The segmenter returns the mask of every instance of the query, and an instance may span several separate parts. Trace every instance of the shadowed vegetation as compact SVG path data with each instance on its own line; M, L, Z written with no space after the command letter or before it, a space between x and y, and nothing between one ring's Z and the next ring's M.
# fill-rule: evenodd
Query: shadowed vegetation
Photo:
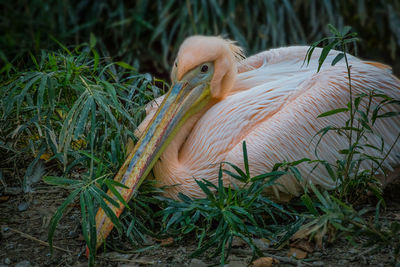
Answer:
M339 28L351 24L362 40L357 50L362 57L384 61L394 66L397 73L400 69L395 63L400 54L400 34L398 25L400 24L400 3L394 0L390 1L379 0L327 1L307 0L287 1L267 0L245 1L187 1L181 0L159 1L80 1L68 0L62 1L19 0L0 2L0 28L4 29L0 34L0 59L5 63L9 63L5 68L20 67L29 62L28 51L37 54L42 49L50 49L59 48L51 41L53 37L67 46L80 44L89 41L89 36L92 32L99 40L100 53L118 60L122 60L143 71L147 71L167 79L170 66L183 39L193 34L224 35L238 42L250 55L267 48L298 44L308 44L330 34L326 27L329 22Z

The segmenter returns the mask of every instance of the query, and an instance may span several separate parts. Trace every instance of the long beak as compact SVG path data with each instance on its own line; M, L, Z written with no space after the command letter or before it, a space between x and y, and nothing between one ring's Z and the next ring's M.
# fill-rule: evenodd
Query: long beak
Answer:
M203 108L210 101L210 88L208 83L201 83L197 85L193 85L189 82L181 82L175 84L168 93L146 130L140 139L117 174L114 179L130 189L126 189L121 187L116 188L127 203L131 199L142 182L154 165L175 134L189 117ZM114 225L106 215L103 209L99 208L96 215L97 237L97 247L101 245L111 231ZM109 204L109 206L115 213L118 218L122 212L125 206L118 201L116 197L109 191L107 194L112 197L119 203L119 207Z

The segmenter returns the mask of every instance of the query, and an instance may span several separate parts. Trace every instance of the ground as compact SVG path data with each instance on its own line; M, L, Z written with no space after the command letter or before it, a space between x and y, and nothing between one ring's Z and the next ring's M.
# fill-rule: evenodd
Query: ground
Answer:
M56 247L52 256L47 243L48 224L52 215L65 198L68 192L63 189L39 183L34 192L30 193L1 193L0 198L0 222L1 228L0 245L0 266L85 266L87 262L84 252L84 242L80 232L80 218L79 203L69 206L55 233L54 243ZM267 256L275 255L279 260L279 266L291 266L295 265L306 266L389 266L393 265L393 249L389 247L376 251L371 251L371 247L353 246L343 239L339 239L331 244L324 244L323 249L316 249L307 255L306 259L301 261L288 257L289 248L284 248L278 251L266 248L263 250ZM185 240L139 253L129 252L108 252L99 254L95 265L102 266L204 266L218 263L218 259L205 257L193 259L189 256L196 246L195 240ZM384 194L388 205L386 210L381 214L381 220L392 221L400 221L400 184L388 188ZM251 260L250 249L240 242L236 243L228 266L246 266ZM266 247L262 240L256 240L260 246ZM362 239L357 240L362 243Z

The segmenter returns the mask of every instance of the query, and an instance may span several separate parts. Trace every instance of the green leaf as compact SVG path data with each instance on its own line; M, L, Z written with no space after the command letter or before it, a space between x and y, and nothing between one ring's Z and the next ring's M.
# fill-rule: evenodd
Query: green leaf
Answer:
M315 216L319 216L319 214L317 210L315 208L311 199L307 193L303 195L302 194L301 199L303 203L310 212Z
M87 209L88 218L89 234L90 232L89 238L89 242L88 246L90 255L89 260L94 262L95 257L96 253L97 233L95 217L96 215L95 207L93 199L90 194L86 189L83 193L85 202Z
M344 57L344 53L339 53L333 60L331 64L333 66L334 66Z
M317 71L318 72L319 72L326 58L331 50L337 45L338 41L339 40L335 40L333 41L327 45L323 47L321 54L318 60L319 64Z
M399 116L400 114L400 112L388 112L375 116L378 118L385 118Z
M286 171L271 171L273 172L266 173L259 175L256 176L251 178L251 181L254 182L258 181L259 180L264 180L266 178L273 177L277 177L277 178L281 176L286 174Z
M298 168L290 166L289 168L290 172L294 175L297 180L302 183L303 179L302 180L302 176L299 170L298 169Z
M337 108L339 109L334 109L323 113L317 116L319 118L333 115L338 113L347 112L348 112L349 109L347 108Z
M310 182L310 186L312 190L317 197L318 199L324 207L328 208L329 206L328 202L327 201L322 195L315 185L311 183Z
M103 83L107 91L110 93L111 99L112 100L116 107L120 106L120 103L118 101L117 94L115 89L113 85L106 81L103 81Z
M133 67L127 63L122 61L117 62L114 64L116 64L123 68L131 70L135 70L137 69Z
M115 187L120 187L125 189L129 189L129 187L117 181L110 179L105 180L107 181L112 185L117 186Z
M94 58L93 72L94 71L96 71L99 65L99 56L98 52L94 49L90 50L92 51Z
M192 202L192 199L186 195L180 192L178 194L178 198L182 200L183 202L190 203Z
M81 110L80 111L79 118L75 126L74 134L74 138L76 139L84 132L84 128L87 122L88 116L91 110L92 104L94 101L92 96L88 96Z
M113 186L116 185L112 183L113 180L107 179L106 178L105 183L110 191L114 194L121 203L129 210L131 210L128 204L117 189ZM126 185L125 188L127 188Z
M78 188L73 191L70 194L58 208L56 212L53 216L49 224L48 239L50 250L52 254L53 252L53 238L56 227L68 205L72 203L77 195L80 193L81 189L82 188Z
M341 35L339 31L331 24L328 24L328 27L331 33L333 33L335 36L340 37Z
M90 225L88 224L87 215L87 207L83 193L81 193L80 196L80 200L81 216L82 220L81 224L82 228L82 234L84 238L87 245L90 246L89 238L88 229L90 229Z
M327 162L323 161L322 163L325 167L328 172L328 173L330 177L333 181L336 181L337 179L336 175L333 169L332 168L331 164L330 164Z
M316 47L321 43L328 39L329 38L324 38L320 40L313 43L308 49L302 65L302 67L307 60L307 67L311 59L313 53Z
M219 169L218 180L218 191L219 205L222 206L225 198L226 198L225 193L223 182L222 166L221 165Z
M202 190L207 196L207 198L215 203L216 203L215 197L214 195L206 185L202 182L196 179L195 182L196 180L196 182Z
M38 71L40 70L39 64L38 64L36 59L34 55L30 52L29 51L29 55L31 59Z
M59 41L54 37L55 36L50 35L50 39L51 39L61 47L64 51L68 53L68 55L72 55L71 51Z
M41 109L43 106L43 101L45 90L45 88L47 84L47 75L43 75L43 78L42 76L41 81L38 88L37 105L38 110L40 115Z
M250 177L249 167L247 151L246 143L244 140L242 144L243 153L243 157L244 165L246 173L247 179L251 178Z
M233 168L244 180L245 182L247 179L247 175L237 166L231 163L227 162L224 162L222 163L227 164Z
M91 196L93 196L96 201L99 205L104 211L107 216L111 221L117 228L120 232L122 228L122 226L120 221L114 212L104 200L100 194L93 188L97 188L94 186L93 186L89 188L88 192L89 192ZM113 205L118 207L119 205L120 204L116 203L118 205Z
M167 230L176 222L180 219L181 219L182 214L181 212L177 212L176 214L175 212L169 220L166 226L166 230Z
M350 26L345 26L342 31L341 34L343 36L345 36L351 31L352 27Z
M93 198L95 194L96 195L101 196L102 200L103 198L105 199L109 202L114 206L118 208L120 208L120 206L118 202L117 201L102 190L97 187L98 186L93 185L88 188L90 189L89 192L93 192Z
M82 183L82 181L80 180L74 180L66 178L54 176L44 176L43 179L44 182L51 185L64 186L73 185L77 185Z
M92 33L90 33L90 49L93 49L96 45L97 41L95 35Z

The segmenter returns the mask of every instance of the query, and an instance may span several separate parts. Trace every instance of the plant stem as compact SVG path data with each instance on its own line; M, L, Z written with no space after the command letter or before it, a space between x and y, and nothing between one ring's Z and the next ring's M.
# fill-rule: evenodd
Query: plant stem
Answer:
M349 144L349 152L344 175L344 180L348 181L349 177L349 171L350 165L352 161L354 148L352 148L352 138L353 130L352 130L354 118L353 109L352 91L351 78L351 68L349 65L346 50L346 46L342 43L341 48L342 46L342 51L344 55L345 62L347 70L348 81L349 85L349 95L350 101L349 99L350 107L349 105L350 113L350 123Z
M400 137L400 133L399 133L396 138L394 142L390 148L389 150L381 161L379 165L374 169L373 169L371 173L375 173L380 167L381 169L381 167L383 163L387 158L391 152L393 148L398 141Z

